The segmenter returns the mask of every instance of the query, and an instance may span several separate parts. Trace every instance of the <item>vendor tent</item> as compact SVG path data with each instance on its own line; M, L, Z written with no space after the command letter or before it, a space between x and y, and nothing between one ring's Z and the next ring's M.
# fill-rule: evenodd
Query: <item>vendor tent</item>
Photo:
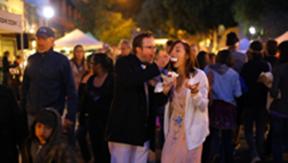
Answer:
M67 34L63 37L56 40L55 43L55 47L58 48L72 48L76 45L79 44L83 45L86 49L96 49L101 48L103 43L94 38L91 37L87 35L80 30L78 29L76 29L71 32Z
M279 43L280 43L286 40L288 40L288 31L286 31L286 32L274 39L278 42Z

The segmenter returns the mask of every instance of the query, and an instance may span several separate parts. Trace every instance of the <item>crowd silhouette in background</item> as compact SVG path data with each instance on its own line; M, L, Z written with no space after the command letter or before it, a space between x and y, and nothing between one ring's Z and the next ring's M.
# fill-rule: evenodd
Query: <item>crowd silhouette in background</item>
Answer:
M141 33L134 37L132 41L124 39L119 43L120 54L115 59L111 57L111 52L104 49L100 52L94 53L85 58L85 50L81 42L74 47L71 61L64 55L53 50L55 35L52 29L48 27L40 27L36 33L37 51L28 58L28 63L23 73L19 68L21 58L17 58L13 64L9 62L9 51L5 52L2 60L3 64L3 81L0 87L0 143L0 153L2 162L45 163L83 162L108 163L148 163L150 151L161 150L159 160L164 163L210 163L214 162L233 163L235 158L235 152L241 144L239 138L241 127L243 125L245 138L248 146L250 161L254 163L265 160L271 155L274 163L282 163L284 153L287 148L288 114L288 41L284 41L279 44L273 40L269 40L265 43L259 40L252 41L247 53L237 51L239 40L235 32L228 33L226 37L227 48L219 51L217 55L203 50L198 52L197 46L189 44L182 40L169 40L164 48L157 49L153 35L148 32ZM19 79L23 76L23 82Z

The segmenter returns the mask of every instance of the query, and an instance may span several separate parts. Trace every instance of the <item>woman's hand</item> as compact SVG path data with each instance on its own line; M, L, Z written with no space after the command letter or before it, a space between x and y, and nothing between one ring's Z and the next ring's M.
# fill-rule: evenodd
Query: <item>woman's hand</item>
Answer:
M195 84L191 84L187 82L186 84L186 88L190 89L191 93L191 94L195 94L199 92L199 85L200 83L199 82Z

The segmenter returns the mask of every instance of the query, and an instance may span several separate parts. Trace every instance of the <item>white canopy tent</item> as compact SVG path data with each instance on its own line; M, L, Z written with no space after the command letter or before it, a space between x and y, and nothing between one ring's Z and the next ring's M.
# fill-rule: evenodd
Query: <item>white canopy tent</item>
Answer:
M288 40L288 31L286 31L286 32L274 39L278 42L278 44L286 40Z
M80 44L84 46L86 50L87 49L97 49L102 48L103 43L94 38L91 37L87 35L80 30L78 29L76 29L71 32L67 34L61 38L57 39L55 42L55 47L60 49L63 48L73 48L75 45Z

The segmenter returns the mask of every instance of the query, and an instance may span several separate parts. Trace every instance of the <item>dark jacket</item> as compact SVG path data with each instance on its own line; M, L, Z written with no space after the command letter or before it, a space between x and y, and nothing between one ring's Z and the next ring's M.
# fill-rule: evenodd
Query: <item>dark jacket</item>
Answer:
M15 98L14 97L12 91L9 89L0 85L0 107L1 105L0 114L0 154L1 162L14 163L18 162L18 156L17 145L19 148L19 145L23 142L28 131L27 129L27 125L25 117L25 113L19 108Z
M111 102L113 97L113 76L110 72L101 87L95 87L93 83L96 76L94 75L90 77L83 91L80 103L80 109L82 114L86 112L86 113L90 119L95 119L94 121L98 122L102 124L106 125L107 120L109 111L111 106Z
M26 68L24 73L23 86L23 97L22 104L26 109L29 114L33 115L37 113L41 108L50 107L54 108L62 115L65 105L65 101L67 101L68 111L67 118L73 121L75 120L77 104L77 95L70 65L70 63L67 57L50 49L50 50L44 53L36 53L32 55L28 58L28 64Z
M41 146L38 141L35 135L35 128L36 122L34 122L30 131L31 131L30 135L26 141L22 149L22 162L25 163L76 163L75 154L67 145L63 140L61 136L61 121L60 116L58 112L54 110L50 110L57 118L56 126L53 130L52 134L48 140L45 144Z
M272 109L271 111L277 112L286 116L288 116L288 74L288 64L286 63L282 63L275 67L273 71L273 82L271 90L271 95L274 99L274 101L273 102L277 102L277 106L270 108ZM272 107L273 105L273 103L272 102Z
M3 85L8 86L10 81L9 78L10 80L10 75L9 70L11 67L11 65L10 64L7 56L4 56L2 60L2 64L3 78Z
M244 102L246 107L253 108L260 108L262 109L266 107L268 88L262 83L258 82L259 75L263 72L268 72L269 68L268 63L261 58L259 57L255 57L255 58L251 60L244 64L241 72L241 76L242 76L248 88L248 90L246 94L244 94Z
M7 56L4 56L2 60L3 72L4 73L9 73L10 64Z
M150 109L146 102L144 83L160 74L158 67L154 64L147 65L146 68L141 67L143 66L140 60L134 55L128 55L130 56L119 58L117 61L115 67L115 84L114 95L108 121L108 130L107 135L109 141L129 144L143 146L145 141L149 140L149 128L151 127L149 121L151 119L149 115ZM154 98L150 98L153 94L152 88L149 92L149 102L151 106Z
M265 59L269 64L270 62L271 68L272 68L276 67L275 66L279 64L279 63L278 59L274 56L273 55L269 55L265 57Z

